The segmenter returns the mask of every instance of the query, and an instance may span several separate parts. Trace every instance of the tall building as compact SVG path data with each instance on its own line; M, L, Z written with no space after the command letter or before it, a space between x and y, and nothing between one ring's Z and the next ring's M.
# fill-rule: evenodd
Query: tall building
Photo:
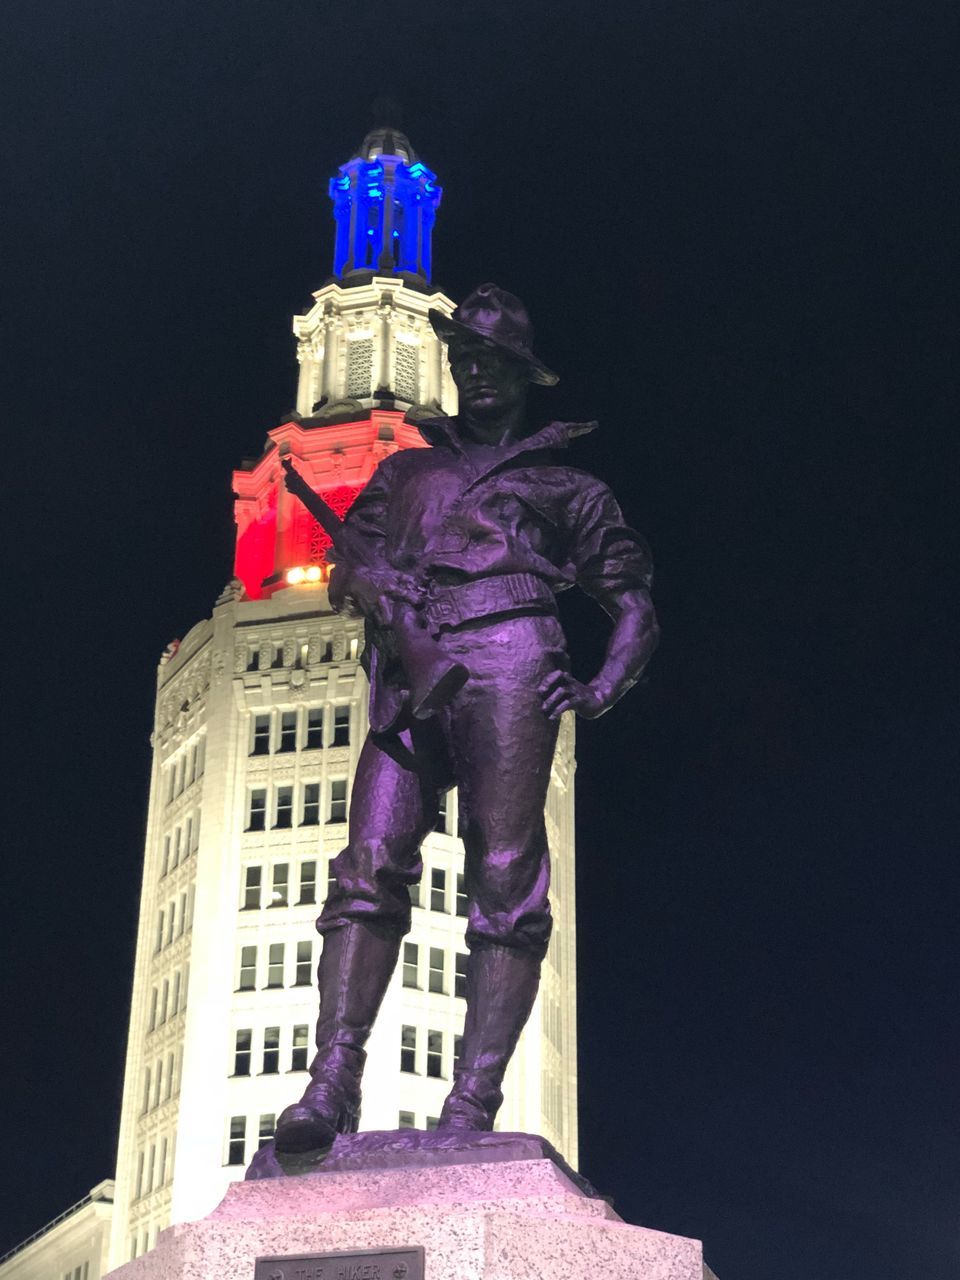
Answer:
M367 727L362 625L331 612L326 593L328 538L282 484L279 458L287 456L336 510L344 513L383 457L399 449L425 447L407 412L455 410L455 389L426 314L431 306L451 313L454 303L431 285L431 239L442 189L401 132L375 129L329 184L335 223L334 275L293 323L300 369L295 413L269 432L263 454L234 473L237 534L234 576L206 618L163 653L158 672L147 829L109 1256L112 1267L152 1247L161 1228L210 1212L306 1083L317 1007L315 972L320 943L313 925L328 884L330 862L345 842L351 781ZM369 1046L361 1128L431 1127L448 1090L463 1017L465 900L455 792L423 849L425 870L408 937ZM564 717L547 805L556 925L537 1004L509 1070L498 1127L543 1133L575 1165L577 1157L573 789L573 725ZM27 1252L47 1260L16 1275L97 1280L104 1260L48 1266L47 1236L15 1252L21 1269ZM71 1240L109 1212L107 1195L74 1207Z

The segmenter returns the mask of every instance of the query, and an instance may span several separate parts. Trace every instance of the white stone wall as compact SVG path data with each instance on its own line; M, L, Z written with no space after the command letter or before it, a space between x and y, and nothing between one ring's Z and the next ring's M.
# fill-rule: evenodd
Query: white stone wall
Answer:
M109 1180L99 1184L82 1200L40 1231L37 1235L11 1251L0 1262L0 1280L100 1280L110 1267L108 1262L114 1183Z
M347 287L331 282L315 293L313 307L293 320L300 371L297 396L297 411L308 417L314 404L325 395L330 403L349 397L369 406L374 392L384 386L406 404L443 404L452 413L457 394L444 355L444 349L431 328L427 313L433 307L450 315L455 304L440 292L424 293L393 277L374 277L369 283Z

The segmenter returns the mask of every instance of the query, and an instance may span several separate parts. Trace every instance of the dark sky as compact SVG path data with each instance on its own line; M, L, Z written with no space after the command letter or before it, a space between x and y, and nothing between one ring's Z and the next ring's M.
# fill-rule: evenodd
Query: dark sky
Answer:
M539 354L563 375L537 411L602 420L579 460L609 481L655 550L664 641L644 685L601 722L580 727L578 776L581 1167L630 1221L701 1238L720 1280L954 1280L960 1271L957 793L953 441L958 352L950 334L956 279L956 6L852 0L648 0L632 3L307 3L303 0L20 0L3 8L0 90L6 592L5 1048L1 1094L8 1168L0 1251L112 1174L142 852L155 665L163 646L207 614L232 569L231 471L293 402L296 368L289 320L328 275L333 239L325 182L363 137L377 92L400 96L410 138L446 188L435 236L436 281L456 299L487 278L520 293L535 314ZM580 670L596 661L604 630L588 605L570 604L569 631Z

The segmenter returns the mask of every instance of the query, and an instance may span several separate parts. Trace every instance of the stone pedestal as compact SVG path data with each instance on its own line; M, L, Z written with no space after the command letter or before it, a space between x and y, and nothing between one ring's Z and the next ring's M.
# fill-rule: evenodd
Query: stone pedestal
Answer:
M703 1263L701 1242L628 1225L540 1140L526 1135L490 1134L435 1148L362 1150L351 1156L347 1140L341 1143L340 1159L297 1177L278 1177L251 1170L254 1180L233 1185L218 1208L205 1219L167 1228L152 1251L112 1272L109 1280L253 1280L256 1258L423 1246L425 1253L425 1280L576 1280L586 1276L615 1280L717 1280ZM349 1168L352 1159L362 1161L362 1168ZM259 1162L269 1167L270 1152Z

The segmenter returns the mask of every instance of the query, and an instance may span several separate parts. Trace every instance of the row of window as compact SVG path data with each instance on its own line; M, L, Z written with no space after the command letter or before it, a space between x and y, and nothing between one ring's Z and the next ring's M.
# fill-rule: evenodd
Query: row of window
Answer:
M248 1118L244 1115L230 1117L227 1141L226 1164L233 1166L241 1166L247 1164L247 1140ZM256 1136L258 1149L273 1138L276 1125L276 1113L260 1113L256 1123ZM398 1113L398 1128L416 1128L416 1117L414 1112L401 1109ZM430 1132L439 1129L439 1117L426 1115L424 1127Z
M428 951L427 991L437 994L444 994L448 993L446 952L441 948L432 946L424 949ZM405 942L403 948L402 981L404 988L422 989L420 978L420 945L414 942ZM465 999L466 993L466 971L467 957L466 953L454 953L454 996Z
M183 862L199 848L200 829L200 812L199 810L187 816L185 823L180 824L164 837L161 865L161 879Z
M263 1032L262 1043L257 1046L260 1075L278 1074L281 1069L281 1053L289 1064L285 1069L291 1071L306 1071L308 1063L309 1029L308 1024L296 1024L292 1029L285 1045L281 1046L281 1028L277 1026L266 1027ZM232 1076L237 1077L249 1077L252 1073L254 1058L254 1032L252 1028L243 1028L236 1031L233 1050L233 1065Z
M172 1051L165 1057L161 1056L152 1064L145 1067L141 1103L141 1116L156 1109L159 1105L179 1093L179 1070L182 1066L182 1049L178 1060Z
M291 886L290 862L277 862L268 868L270 875L270 886L267 894L266 907L271 908L285 907L291 904L290 890ZM240 908L245 911L258 910L263 906L264 868L258 864L245 867L243 871ZM294 905L315 905L317 901L317 860L309 859L300 863L297 869L299 877L298 892ZM331 876L328 880L328 893L333 881Z
M165 766L166 786L166 802L170 803L203 775L205 767L205 734L201 734L192 744L181 751Z
M400 1062L400 1071L410 1074L424 1074L430 1078L444 1079L448 1076L445 1067L445 1036L442 1031L427 1030L425 1040L419 1035L417 1026L403 1025L401 1029ZM454 1035L453 1040L453 1055L450 1067L454 1065L461 1051L462 1035ZM421 1047L425 1048L425 1060L421 1063Z
M246 831L251 832L263 832L269 825L272 830L293 828L296 807L299 827L319 826L322 806L327 824L342 823L347 820L347 779L333 779L328 783L326 798L323 804L321 782L306 782L300 789L299 804L295 806L294 786L287 784L274 787L270 798L267 788L252 788L249 793Z
M254 715L251 724L250 755L257 756L295 752L300 749L310 750L319 748L348 746L351 738L352 711L350 705L336 705L328 710L322 706L313 708L284 710L277 713L270 711Z
M246 672L277 670L286 668L303 669L309 665L334 662L335 647L333 638L324 637L311 643L303 640L271 641L260 643L251 643L248 648L245 668ZM357 660L362 650L362 643L359 637L354 637L347 641L344 652L346 658Z
M159 909L155 938L155 954L160 952L190 929L192 922L194 903L195 887L191 885L189 889L180 893L179 898L172 898L168 905Z
M187 1001L187 989L189 977L189 964L182 969L177 969L172 975L163 979L162 983L153 986L151 992L148 1031L152 1032L167 1021L185 1010Z
M246 1164L247 1116L231 1116L229 1124L226 1165L241 1166ZM276 1124L276 1113L264 1113L259 1116L257 1129L258 1149L273 1138Z
M266 964L264 989L279 989L285 986L286 942L273 942L266 947ZM251 991L257 989L258 967L258 947L254 945L244 945L240 949L236 991ZM289 986L311 986L313 982L313 940L296 942L292 972L293 980Z
M71 1271L68 1270L64 1275L63 1280L88 1280L89 1270L89 1261L85 1261L82 1265L78 1265Z
M164 1136L157 1142L151 1144L148 1151L142 1150L138 1153L136 1181L133 1199L138 1200L165 1185L173 1171L173 1145L174 1139Z

